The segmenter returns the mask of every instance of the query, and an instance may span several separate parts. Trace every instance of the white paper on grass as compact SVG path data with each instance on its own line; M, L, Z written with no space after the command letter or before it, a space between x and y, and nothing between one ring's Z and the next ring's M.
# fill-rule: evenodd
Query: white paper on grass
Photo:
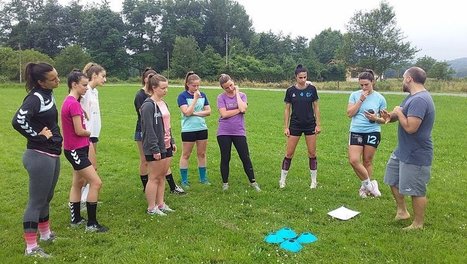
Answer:
M328 216L329 215L334 218L336 218L342 220L348 220L354 217L360 213L361 212L359 212L352 210L349 209L343 206L340 207L332 211L328 212Z

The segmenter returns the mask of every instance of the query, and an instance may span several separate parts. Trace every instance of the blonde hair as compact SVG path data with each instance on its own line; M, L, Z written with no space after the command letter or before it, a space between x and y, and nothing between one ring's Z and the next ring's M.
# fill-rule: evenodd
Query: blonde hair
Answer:
M82 72L86 75L89 80L92 80L93 73L94 74L98 75L101 71L102 72L106 70L100 65L96 63L90 62L84 66L84 67Z
M158 88L161 82L167 82L167 79L163 76L159 74L156 74L152 73L148 75L148 80L144 89L146 93L152 95L153 93L153 87Z
M194 71L190 71L186 74L185 81L185 90L188 90L189 89L187 84L193 81L197 80L201 80L201 79Z

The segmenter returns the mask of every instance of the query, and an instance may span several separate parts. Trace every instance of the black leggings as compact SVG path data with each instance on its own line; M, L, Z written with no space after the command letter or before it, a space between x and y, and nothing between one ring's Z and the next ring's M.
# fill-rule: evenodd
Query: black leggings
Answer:
M233 143L242 162L244 170L250 182L251 183L255 182L255 178L252 163L249 155L249 151L247 141L245 136L232 136L222 135L216 137L220 148L221 156L220 169L223 183L228 183L229 173L229 166L231 155L231 147Z

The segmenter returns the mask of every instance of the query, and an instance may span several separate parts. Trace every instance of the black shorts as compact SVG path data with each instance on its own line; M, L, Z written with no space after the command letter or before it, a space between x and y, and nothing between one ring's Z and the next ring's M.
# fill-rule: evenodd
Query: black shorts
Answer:
M313 126L305 128L295 127L289 127L289 131L291 136L301 136L302 134L309 135L314 135L315 133L315 131L316 125L313 125Z
M208 139L208 130L202 130L200 131L186 132L182 132L181 136L182 140L182 142L195 142L198 140L204 140Z
M92 165L88 157L89 147L90 146L88 146L74 150L64 150L64 154L67 159L71 164L74 170L78 171L88 167L88 166L92 166Z
M99 141L98 137L90 137L90 142L93 143L97 143Z
M165 153L161 153L161 160L166 158L174 156L173 155L173 148L172 146L169 148L167 148ZM146 162L147 161L156 161L156 160L153 155L145 155Z
M350 132L349 141L349 145L357 145L361 146L368 145L377 148L379 144L381 139L381 135L380 132L362 133Z

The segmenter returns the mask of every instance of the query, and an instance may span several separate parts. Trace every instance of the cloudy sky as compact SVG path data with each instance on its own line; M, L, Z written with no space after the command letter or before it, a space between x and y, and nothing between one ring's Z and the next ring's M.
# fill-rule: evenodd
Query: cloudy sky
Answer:
M414 46L421 50L416 56L421 57L426 55L439 60L449 60L463 57L467 57L467 20L463 1L459 0L428 1L424 0L386 0L394 9L398 26L406 37L405 41L409 41ZM379 7L380 0L257 0L236 0L243 6L253 22L253 26L256 32L266 32L270 30L275 33L289 34L293 37L302 36L311 39L325 29L330 28L334 30L340 30L343 34L346 30L345 26L356 12L361 10L368 11ZM109 0L114 11L120 11L122 0ZM58 0L63 4L67 4L69 0ZM82 3L99 1L81 0Z

